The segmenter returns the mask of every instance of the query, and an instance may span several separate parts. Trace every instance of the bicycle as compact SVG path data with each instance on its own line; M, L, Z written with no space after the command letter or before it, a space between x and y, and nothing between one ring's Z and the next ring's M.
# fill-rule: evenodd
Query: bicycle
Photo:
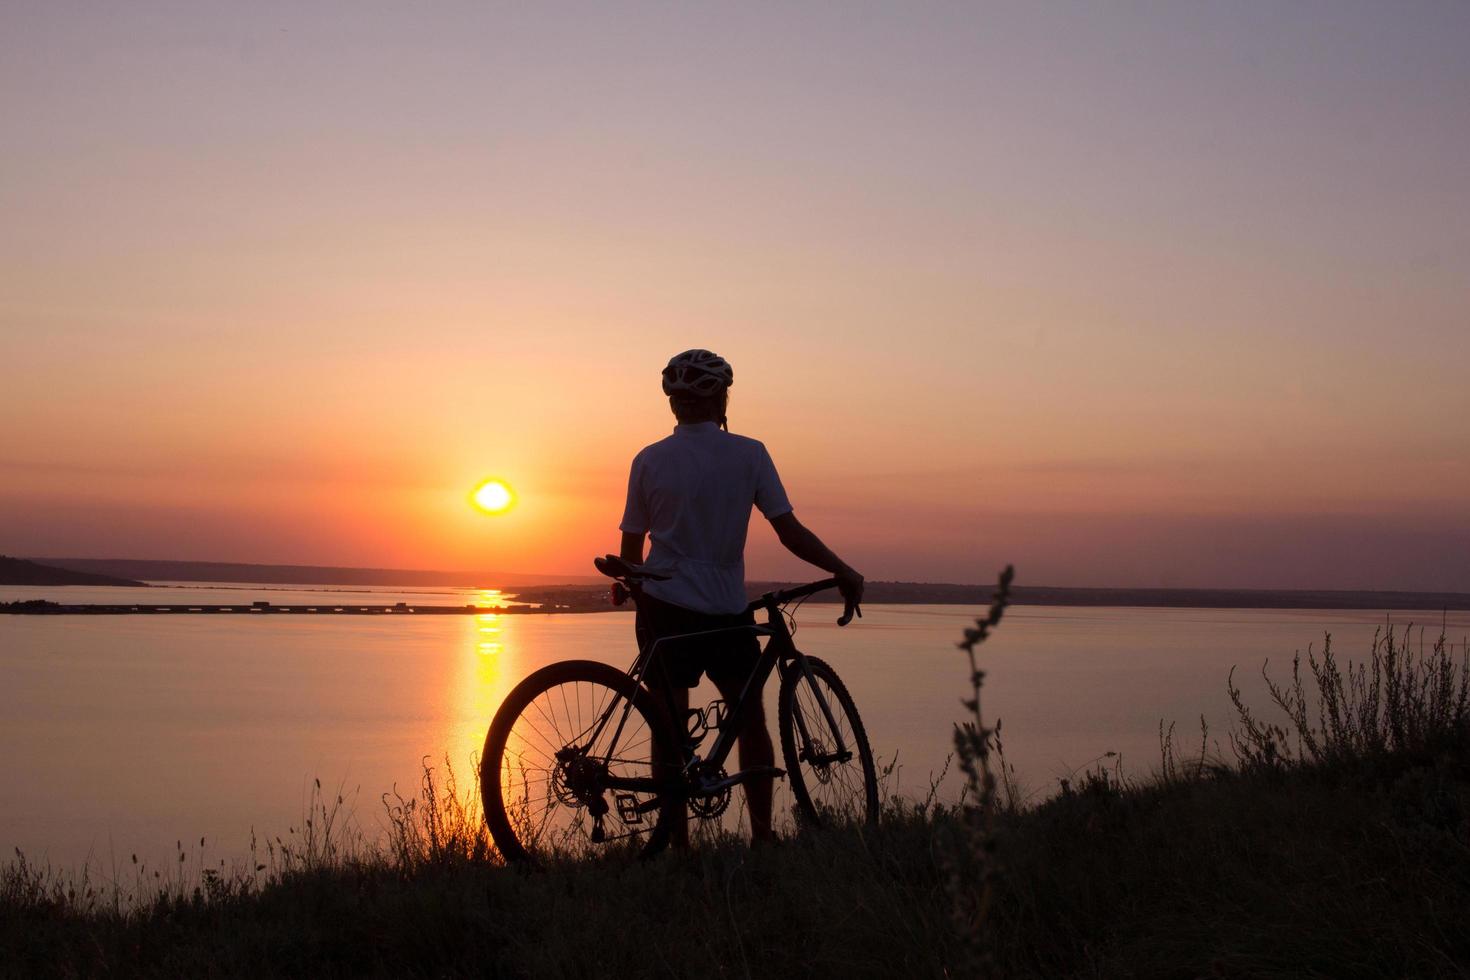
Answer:
M717 819L729 805L734 787L755 777L788 777L801 823L817 827L845 821L876 823L879 811L875 764L864 728L850 694L830 665L795 648L785 607L838 584L833 578L787 590L768 592L748 605L747 613L767 612L767 622L666 637L646 645L626 672L598 661L566 660L535 671L512 690L498 710L487 733L480 765L481 795L490 832L506 861L532 861L555 856L578 858L622 848L649 857L665 847L683 806L701 820ZM663 645L746 629L769 638L739 698L732 706L722 700L688 711L682 738L660 699L643 682L650 663ZM748 704L761 697L770 675L779 668L778 727L785 770L771 766L726 773L724 765L737 739ZM613 603L640 599L643 581L668 579L609 554L593 563L613 580ZM849 603L837 623L844 627L860 609ZM711 731L717 734L707 756L697 751Z

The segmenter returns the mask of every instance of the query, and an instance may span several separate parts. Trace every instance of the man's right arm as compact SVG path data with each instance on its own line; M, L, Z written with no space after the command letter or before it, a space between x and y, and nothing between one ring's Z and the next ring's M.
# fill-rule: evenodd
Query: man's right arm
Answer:
M649 516L641 486L641 463L643 456L641 452L633 461L629 475L625 508L620 527L622 533L620 556L623 560L636 565L643 562L644 541L650 526Z
M832 573L845 600L851 603L861 603L864 587L864 577L844 562L813 532L800 523L793 512L789 511L770 520L783 546L800 559Z
M636 533L623 531L620 552L620 557L625 561L635 565L642 564L645 538L645 533Z

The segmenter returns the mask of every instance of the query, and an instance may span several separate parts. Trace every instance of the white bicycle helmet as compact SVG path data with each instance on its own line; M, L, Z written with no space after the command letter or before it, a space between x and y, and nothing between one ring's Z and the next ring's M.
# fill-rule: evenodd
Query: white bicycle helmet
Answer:
M662 387L665 395L690 394L703 397L714 395L733 384L733 370L727 361L711 351L700 349L691 349L674 356L662 371Z

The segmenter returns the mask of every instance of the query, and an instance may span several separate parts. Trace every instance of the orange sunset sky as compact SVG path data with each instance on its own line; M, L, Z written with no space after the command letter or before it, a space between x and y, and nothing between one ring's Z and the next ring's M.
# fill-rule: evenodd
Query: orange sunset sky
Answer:
M730 427L769 445L800 517L870 578L983 582L1008 560L1030 584L1470 589L1470 7L1463 4L972 5L358 5L6 3L0 23L0 553L36 556L131 557L590 574L589 556L614 549L629 459L673 424L657 385L663 361L684 347L712 347L735 365ZM748 566L752 577L804 575L756 518ZM483 516L466 499L484 477L503 477L519 497L508 515Z

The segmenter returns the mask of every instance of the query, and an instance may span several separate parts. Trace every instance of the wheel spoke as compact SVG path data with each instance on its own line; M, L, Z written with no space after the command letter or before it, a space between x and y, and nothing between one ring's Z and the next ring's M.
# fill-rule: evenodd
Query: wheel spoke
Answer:
M811 676L796 675L790 683L782 738L792 744L787 766L792 769L791 786L805 817L823 824L831 820L871 819L874 799L869 789L873 773L871 755L848 699L838 691L829 667L810 660ZM821 757L837 753L839 748L851 755L846 761L819 761Z
M486 747L499 758L487 758L487 772L498 772L498 793L486 793L487 808L499 801L505 819L497 832L497 843L507 823L513 836L511 856L519 856L519 852L556 853L579 856L604 850L607 842L649 838L659 825L663 810L657 806L625 821L617 800L630 797L635 811L658 799L658 793L608 789L607 779L650 779L665 771L666 765L654 765L655 733L643 707L627 702L614 686L586 677L570 677L562 681L553 680L516 702L517 713L507 726L499 717L491 733L498 743ZM596 823L588 806L599 799L607 809L602 818L602 842L594 843L591 837ZM593 745L590 734L601 725L603 729Z

